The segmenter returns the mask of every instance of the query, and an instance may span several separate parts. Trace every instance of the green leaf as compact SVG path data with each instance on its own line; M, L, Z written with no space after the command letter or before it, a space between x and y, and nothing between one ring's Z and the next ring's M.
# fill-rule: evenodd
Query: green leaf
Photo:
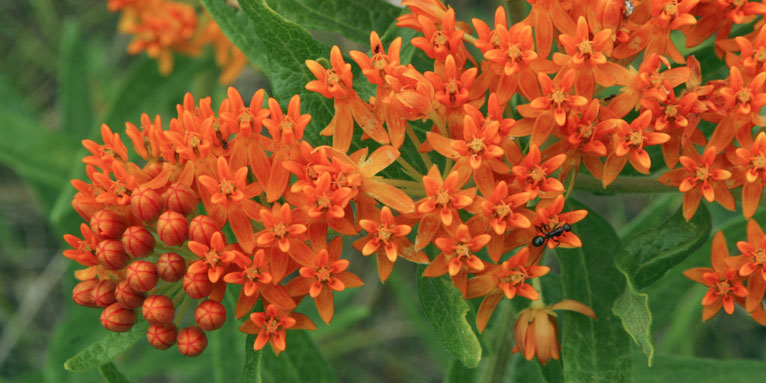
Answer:
M449 364L446 376L445 375L444 383L452 383L475 382L478 369L476 368L467 368L464 363L457 359L452 359Z
M702 204L694 217L688 222L684 219L681 207L657 227L648 229L642 233L630 239L619 252L616 261L619 267L631 276L636 288L641 289L645 288L664 276L670 268L678 264L704 244L708 238L712 225L709 210Z
M130 380L121 372L117 368L113 363L110 362L105 364L98 367L98 370L102 377L109 383L130 383Z
M70 134L79 139L87 136L93 129L93 114L91 104L90 91L88 85L88 57L85 42L76 23L68 22L64 28L61 40L61 51L59 63L59 82L58 107L61 117L61 130Z
M625 330L648 358L648 365L652 366L655 349L652 340L651 332L652 316L649 305L649 299L647 294L638 292L633 285L629 276L625 273L626 281L626 286L624 291L614 302L612 309L613 313L619 317Z
M395 19L402 10L383 0L358 0L354 1L334 0L267 0L268 5L273 8L276 12L309 29L339 32L348 38L364 44L369 43L370 32L374 30L382 33Z
M227 1L215 0L201 0L202 4L213 18L230 41L231 41L244 53L248 60L262 70L268 72L269 66L267 56L263 54L264 47L263 44L256 34L252 32L254 28L251 19L241 10L233 6L229 5Z
M564 298L576 300L591 307L599 318L595 320L581 314L567 311L560 311L559 318L561 318L563 375L566 382L630 382L631 378L632 361L630 355L630 341L619 320L611 311L612 304L625 287L625 278L614 265L614 256L620 247L620 241L610 224L590 209L587 218L573 227L573 232L581 238L583 247L573 249L557 249L556 254L561 265L562 285Z
M268 383L299 382L333 383L338 381L337 376L306 331L287 331L286 342L286 350L276 356L269 346L259 351L253 351L253 345L256 335L248 335L246 343L246 361L243 373L243 382L264 382Z
M669 382L680 383L709 383L732 382L751 382L760 381L761 377L766 376L766 362L754 360L722 360L664 355L659 355L654 366L650 367L644 366L638 363L634 372L635 383L665 383Z
M148 328L148 323L144 321L140 321L129 331L122 333L111 333L95 343L91 345L68 360L64 363L64 367L68 370L77 372L91 370L110 362L118 355L132 346L138 341L146 336L146 332Z
M460 360L467 368L473 368L478 365L482 355L481 345L466 317L469 310L468 304L464 301L460 292L451 284L447 278L433 278L423 277L422 273L425 267L421 265L418 269L418 280L417 287L419 300L427 318L431 325L437 338L446 349L456 358Z
M326 137L322 137L318 134L331 121L334 111L332 101L317 93L306 90L305 85L315 78L305 65L305 60L329 56L329 49L315 40L305 28L279 15L262 0L239 0L242 8L252 21L253 31L263 43L264 48L261 54L268 59L268 68L266 72L271 84L273 96L285 107L294 95L299 95L301 99L301 112L312 114L312 119L304 134L304 138L314 145L330 142Z

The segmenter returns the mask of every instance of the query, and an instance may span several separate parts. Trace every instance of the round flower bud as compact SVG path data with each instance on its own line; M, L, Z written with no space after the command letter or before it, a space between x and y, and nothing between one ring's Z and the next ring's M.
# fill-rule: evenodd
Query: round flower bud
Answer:
M175 307L171 299L164 295L151 295L145 299L142 306L142 312L144 317L149 323L156 324L168 324L173 320L175 313Z
M158 279L156 267L153 263L146 261L138 260L130 264L127 269L126 275L126 279L131 289L140 293L151 290L156 284Z
M178 332L177 341L178 350L184 355L192 357L201 354L207 346L207 338L204 332L197 326L187 327L182 329Z
M175 253L164 253L159 258L157 262L157 269L159 277L168 282L175 282L182 278L186 271L186 264L183 257Z
M100 281L95 285L91 291L91 299L94 305L98 307L104 307L108 306L112 304L116 301L115 294L116 283L109 279Z
M154 220L159 216L162 211L162 198L158 192L153 189L146 187L138 187L131 195L130 206L131 204L131 213L137 218L145 222L149 222Z
M99 284L99 281L95 279L92 279L80 282L74 287L72 292L72 296L75 303L82 306L91 307L98 307L93 300L92 296L92 292L95 287Z
M127 226L123 217L115 211L104 209L94 213L90 220L90 225L93 232L99 236L107 238L119 239Z
M125 252L121 241L110 239L105 239L98 243L96 247L96 254L98 262L105 268L109 270L117 270L123 268L130 260L128 256Z
M214 233L220 229L213 219L208 216L202 215L192 219L189 225L189 239L198 242L208 245L211 237Z
M157 232L161 240L166 244L170 246L175 246L180 245L187 239L188 233L188 223L185 217L180 213L173 211L167 211L160 215L157 224Z
M142 258L147 256L153 252L155 243L155 239L151 232L142 226L130 226L124 232L122 238L122 244L126 253L131 256L137 258Z
M197 205L199 203L197 194L194 190L187 186L175 183L169 186L163 194L163 201L168 210L177 212L183 215L191 213Z
M119 332L125 332L131 329L137 320L135 311L131 309L126 308L119 303L113 303L104 309L101 314L100 319L103 326L110 331Z
M140 307L142 303L145 298L144 294L134 291L129 285L127 280L123 280L116 285L115 292L115 297L117 301L127 308L134 309Z
M151 346L160 350L165 350L171 347L176 341L178 330L174 324L170 323L171 324L150 324L150 325L147 331L147 339Z
M212 292L213 286L208 277L208 273L186 273L183 278L182 285L187 295L194 299L200 299L208 296Z
M206 331L212 331L220 328L226 320L226 309L221 303L213 300L205 300L196 308L194 316L199 327Z

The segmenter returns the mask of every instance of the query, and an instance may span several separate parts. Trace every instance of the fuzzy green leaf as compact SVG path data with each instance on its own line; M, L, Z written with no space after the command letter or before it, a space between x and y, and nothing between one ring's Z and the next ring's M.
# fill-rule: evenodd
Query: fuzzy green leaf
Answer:
M148 326L148 322L140 321L133 328L126 332L122 333L111 333L72 357L64 363L64 367L68 370L77 372L91 370L110 362L118 355L132 346L141 339L145 337Z
M105 364L98 367L98 370L101 376L109 383L130 383L130 380L112 363L110 362Z
M246 358L242 378L242 383L263 383L261 362L262 360L263 350L256 351L252 348L256 337L255 335L248 335L246 340L245 351Z
M426 316L430 323L438 340L454 357L458 359L468 368L473 368L478 365L482 355L481 345L466 317L470 307L463 299L461 294L450 282L446 277L436 278L423 277L422 273L425 267L420 265L417 287L419 299Z
M243 383L260 382L274 383L279 382L305 382L328 383L338 382L338 378L313 341L308 333L302 331L288 331L286 337L287 349L277 356L268 346L259 351L253 351L253 345L256 335L248 335L246 343L246 360L243 377Z
M669 382L680 383L709 383L732 382L752 382L759 381L766 373L766 362L754 360L722 360L664 355L659 355L654 366L650 367L638 363L634 371L635 383L665 383Z
M217 0L201 0L202 4L219 26L229 40L233 42L245 55L249 61L265 72L268 72L268 61L267 56L263 54L264 47L262 42L253 31L254 28L251 19L241 10L233 6L229 5L227 1Z
M651 332L652 316L649 305L648 295L644 293L640 293L633 285L629 277L626 275L626 286L624 291L614 302L612 309L613 313L619 317L625 330L648 358L648 366L652 365L655 350L652 341Z

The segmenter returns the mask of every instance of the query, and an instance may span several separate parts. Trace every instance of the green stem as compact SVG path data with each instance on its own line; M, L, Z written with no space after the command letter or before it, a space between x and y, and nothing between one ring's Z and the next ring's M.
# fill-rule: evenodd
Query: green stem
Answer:
M509 26L519 22L524 19L524 7L523 0L506 0L508 12L510 22Z
M487 370L482 379L483 382L499 382L503 381L507 370L510 366L510 362L512 355L513 332L516 312L511 306L511 304L503 304L498 307L501 320L501 323L495 337L495 341L494 352L489 356L491 359Z

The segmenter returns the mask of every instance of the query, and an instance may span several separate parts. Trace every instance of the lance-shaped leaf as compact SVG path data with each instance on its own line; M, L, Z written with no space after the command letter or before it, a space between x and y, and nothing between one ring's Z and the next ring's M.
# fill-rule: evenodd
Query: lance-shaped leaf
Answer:
M77 354L65 362L64 366L67 370L74 371L85 371L97 368L105 364L110 362L117 356L132 346L139 340L145 337L148 326L148 322L140 321L129 331L122 333L111 333L106 336Z

